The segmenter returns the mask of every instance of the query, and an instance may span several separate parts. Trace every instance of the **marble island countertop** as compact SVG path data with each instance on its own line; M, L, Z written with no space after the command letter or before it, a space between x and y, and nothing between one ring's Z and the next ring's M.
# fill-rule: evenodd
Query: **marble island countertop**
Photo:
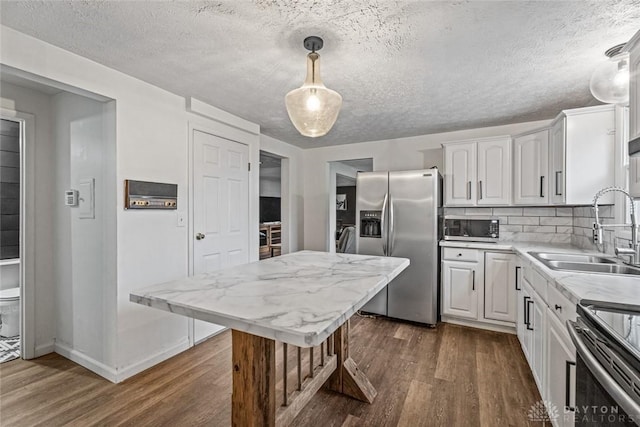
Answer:
M331 254L323 252L303 251L225 269L215 272L172 281L136 290L130 294L130 301L155 308L226 326L237 330L303 347L317 346L322 342L409 265L409 260L405 258L383 257L348 254Z
M566 244L553 244L549 243L500 241L496 243L461 242L453 241L441 241L440 245L444 247L451 247L506 251L512 251L520 255L529 265L543 276L554 287L576 304L583 300L589 300L605 302L622 303L633 305L640 307L640 276L619 275L553 270L549 268L528 253L529 252L581 253L603 255L602 253L586 250Z

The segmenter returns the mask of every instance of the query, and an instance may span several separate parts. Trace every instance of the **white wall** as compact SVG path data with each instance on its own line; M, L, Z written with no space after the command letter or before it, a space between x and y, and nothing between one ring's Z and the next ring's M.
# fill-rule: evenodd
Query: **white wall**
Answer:
M108 250L108 256L117 256L114 271L110 271L114 279L103 290L105 312L115 313L115 342L110 342L104 331L93 331L105 342L105 354L116 354L112 363L109 357L104 358L104 366L88 366L114 381L119 381L189 347L188 320L184 317L129 303L129 291L149 285L187 276L190 226L178 228L176 211L124 211L123 180L130 179L174 183L178 185L179 204L188 205L189 127L192 119L206 122L226 137L246 143L250 146L250 162L257 166L259 152L258 127L253 125L247 134L242 120L216 109L209 109L192 100L190 108L198 114L218 117L216 122L187 113L186 99L6 27L0 28L0 63L11 68L115 100L115 111L111 110L117 124L114 136L116 169L113 184L118 191L108 202L111 220L118 225L113 247ZM258 168L253 167L250 178L250 222L258 227ZM48 312L48 324L39 329L52 337L53 314ZM252 259L258 258L258 236L251 235ZM44 157L44 170L51 174L49 165L52 155ZM48 257L51 251L38 250L38 256ZM80 355L71 355L87 366ZM51 206L50 195L43 199Z
M294 252L303 248L303 229L304 225L303 214L304 205L303 190L304 190L301 179L302 169L303 150L299 148L276 139L261 134L260 139L260 149L277 155L283 158L281 165L282 231L282 253Z
M55 334L54 302L55 296L55 287L53 265L54 246L52 213L54 196L54 150L55 144L52 136L51 113L51 101L49 96L35 90L16 86L2 81L0 85L0 101L3 108L33 115L35 125L33 138L29 138L28 143L32 144L31 148L34 158L34 176L35 206L27 205L26 209L34 214L35 251L37 255L34 257L35 279L33 293L38 296L33 310L34 318L35 342L28 343L30 354L41 355L52 351ZM1 48L0 55L4 53Z
M281 167L270 167L266 168L261 166L260 169L260 176L259 193L260 197L281 197Z
M309 149L303 151L304 164L301 175L304 182L304 249L326 251L330 244L330 228L329 200L332 188L328 162L354 159L373 158L373 171L392 170L405 170L420 169L433 166L441 150L441 144L445 142L510 134L517 134L548 125L550 120L516 124L427 135L405 138Z
M114 366L116 361L115 340L116 313L113 309L116 293L114 272L116 265L112 253L115 246L115 224L111 219L115 204L115 146L113 140L109 140L107 128L115 129L115 123L109 113L109 105L79 95L63 92L52 97L52 122L56 154L56 179L53 204L54 218L54 268L56 287L56 350L64 354L71 352L96 366ZM80 181L91 178L96 182L93 200L95 218L80 218L80 207L68 207L64 205L63 192L68 189L81 190L78 197L87 203L91 195L81 189Z

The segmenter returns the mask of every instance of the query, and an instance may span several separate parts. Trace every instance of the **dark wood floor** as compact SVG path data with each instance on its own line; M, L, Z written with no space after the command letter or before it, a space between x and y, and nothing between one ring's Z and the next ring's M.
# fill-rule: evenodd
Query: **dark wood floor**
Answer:
M442 324L435 329L383 319L360 318L355 316L351 326L351 354L379 392L375 402L370 405L322 389L293 422L297 426L528 426L527 411L540 398L516 336ZM51 354L32 361L15 360L0 365L0 426L114 425L151 426L186 426L190 425L225 426L230 424L231 365L231 333L226 332L120 384L113 384L61 356Z

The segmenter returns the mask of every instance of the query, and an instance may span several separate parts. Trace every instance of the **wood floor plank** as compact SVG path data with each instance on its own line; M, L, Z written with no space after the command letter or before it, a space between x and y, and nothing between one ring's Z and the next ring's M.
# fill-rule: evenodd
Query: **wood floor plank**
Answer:
M409 389L403 405L398 425L400 427L414 427L429 426L431 422L425 410L428 406L431 398L432 386L428 384L415 380L410 382Z
M362 422L361 419L352 415L348 415L344 422L342 423L341 427L356 427L360 426Z
M459 351L458 346L458 341L460 333L459 328L445 327L442 333L442 338L439 349L434 377L442 380L453 381L456 375L456 366L457 358L455 357Z
M378 391L378 395L371 405L322 389L293 421L292 426L433 426L464 426L527 425L526 413L540 397L516 336L440 323L436 329L382 318L353 317L351 324L350 354ZM113 425L138 426L229 426L231 421L231 333L225 332L120 384L113 384L55 353L32 361L15 360L0 365L0 426L96 426ZM296 376L296 352L291 349L288 359L289 378L288 389L293 390ZM282 369L283 354L280 345L276 353L278 369ZM304 351L303 364L308 364L308 351ZM277 391L282 389L282 377L280 373ZM314 364L320 360L316 353Z

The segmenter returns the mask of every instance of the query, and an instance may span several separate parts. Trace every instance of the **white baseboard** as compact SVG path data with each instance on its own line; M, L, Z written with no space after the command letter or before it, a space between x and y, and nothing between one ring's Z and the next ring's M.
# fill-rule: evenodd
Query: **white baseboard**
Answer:
M113 382L121 382L147 369L184 351L190 348L188 339L185 339L177 344L163 351L157 353L132 365L125 367L127 368L118 369L114 376L113 380L109 379Z
M117 382L117 373L115 369L100 362L76 350L71 348L64 344L56 341L54 345L55 349L55 352L73 361L112 382Z
M228 330L230 328L222 326L219 329L203 338L195 342L195 345L197 345L203 342Z
M495 324L464 319L452 317L444 316L443 314L441 321L447 323L470 327L487 330L512 334L516 335L516 330L515 326L510 326Z
M39 345L35 347L34 356L33 358L37 358L53 352L55 351L55 344L53 340L49 342Z

